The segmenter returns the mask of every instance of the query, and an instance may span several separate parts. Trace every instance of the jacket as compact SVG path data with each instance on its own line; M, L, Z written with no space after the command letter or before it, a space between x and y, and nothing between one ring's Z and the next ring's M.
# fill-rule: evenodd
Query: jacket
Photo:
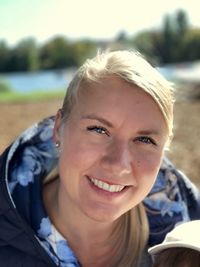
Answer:
M11 146L7 148L0 158L0 266L13 267L23 266L30 267L62 266L63 267L79 267L80 265L73 252L69 247L66 240L58 234L58 242L53 245L52 234L52 227L42 206L42 201L37 201L41 196L42 178L46 176L56 167L58 156L52 138L52 131L55 118L51 117L32 126L19 136ZM148 247L162 242L167 232L174 228L177 223L200 218L200 194L196 186L166 158L165 158L160 169L157 179L154 186L151 191L145 199L144 204L149 222L150 231Z

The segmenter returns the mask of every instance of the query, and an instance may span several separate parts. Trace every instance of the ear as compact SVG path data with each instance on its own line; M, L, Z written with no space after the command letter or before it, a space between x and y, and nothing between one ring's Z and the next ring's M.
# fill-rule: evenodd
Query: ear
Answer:
M60 143L61 140L59 139L61 139L60 134L62 123L62 117L61 110L58 110L56 115L55 120L53 132L53 139L56 144L56 142Z

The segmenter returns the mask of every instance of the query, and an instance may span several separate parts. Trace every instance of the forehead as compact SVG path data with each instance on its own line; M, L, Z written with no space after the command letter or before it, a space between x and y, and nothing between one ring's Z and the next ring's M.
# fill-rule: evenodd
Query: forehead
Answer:
M110 76L103 78L96 82L94 81L90 82L86 82L80 86L80 89L78 93L78 100L80 101L89 100L89 101L94 99L95 98L101 98L103 97L105 99L109 98L113 99L113 101L121 97L125 98L129 98L129 96L134 94L134 96L137 90L137 94L143 95L147 95L147 93L136 85L128 82L116 75L110 75ZM151 96L147 96L150 97L151 99Z
M129 83L121 78L115 75L104 78L97 82L93 82L82 84L77 96L77 100L79 105L85 103L92 105L96 105L98 101L103 101L104 105L109 102L110 105L114 105L118 102L121 107L124 103L124 102L130 105L137 104L138 107L140 103L149 102L158 107L157 108L159 111L160 109L154 99L146 92L133 83Z
M140 119L144 123L149 124L149 118L154 121L159 120L164 121L163 116L157 104L151 96L137 86L129 83L116 76L112 77L103 78L100 82L93 82L83 85L77 97L77 101L73 108L72 113L76 113L80 116L97 113L97 115L100 115L105 118L109 118L111 121L116 119L120 122L125 120L131 123L134 123L134 121Z

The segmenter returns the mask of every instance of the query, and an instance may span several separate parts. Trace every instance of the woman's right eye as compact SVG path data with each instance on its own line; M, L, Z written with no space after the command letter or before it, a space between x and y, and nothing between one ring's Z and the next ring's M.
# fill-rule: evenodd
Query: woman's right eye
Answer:
M98 134L107 134L105 135L109 136L109 133L107 129L103 127L99 126L90 126L86 128L88 129L87 130L92 132L96 132Z

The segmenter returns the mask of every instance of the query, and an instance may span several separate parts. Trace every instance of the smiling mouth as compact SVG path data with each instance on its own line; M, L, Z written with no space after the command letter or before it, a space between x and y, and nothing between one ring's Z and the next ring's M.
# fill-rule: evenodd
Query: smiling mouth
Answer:
M93 184L97 187L105 191L113 193L120 192L127 186L117 185L112 184L112 185L102 181L92 178L90 178L88 177L92 184Z

